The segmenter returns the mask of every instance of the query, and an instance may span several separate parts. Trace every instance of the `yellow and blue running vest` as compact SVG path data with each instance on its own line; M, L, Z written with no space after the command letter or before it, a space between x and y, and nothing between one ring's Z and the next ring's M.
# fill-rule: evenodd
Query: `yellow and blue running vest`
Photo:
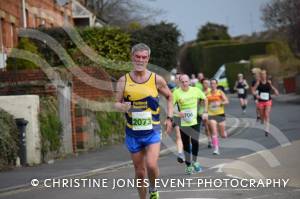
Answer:
M123 96L125 102L131 102L131 108L125 115L127 120L126 129L126 134L136 137L141 137L153 132L154 131L160 131L160 121L159 114L160 112L158 91L156 85L156 75L153 73L151 73L149 78L146 82L142 83L137 83L133 81L128 72L125 76L126 80Z

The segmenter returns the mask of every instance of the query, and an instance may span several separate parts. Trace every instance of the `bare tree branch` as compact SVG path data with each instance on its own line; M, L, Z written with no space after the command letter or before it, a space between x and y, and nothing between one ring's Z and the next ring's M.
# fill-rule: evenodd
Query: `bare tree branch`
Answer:
M147 5L145 3L141 3L141 1L135 0L83 0L86 6L94 13L99 17L106 21L110 24L125 27L132 22L138 22L143 25L146 25L154 21L155 17L162 14L162 10L151 8ZM156 0L147 0L150 2Z
M300 50L300 36L299 38L300 32L300 1L298 0L274 0L262 7L262 17L261 17L265 24L269 29L274 29L280 31L284 30L284 32L287 32L287 35L290 41L291 46L293 46L295 50Z

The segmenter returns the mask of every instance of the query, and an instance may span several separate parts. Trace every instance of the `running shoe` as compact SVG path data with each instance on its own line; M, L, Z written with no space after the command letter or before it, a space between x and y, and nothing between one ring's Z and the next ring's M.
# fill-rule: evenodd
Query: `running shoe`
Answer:
M228 134L226 130L224 133L224 138L227 138L228 136Z
M256 122L259 122L260 121L260 117L257 117L256 120Z
M216 148L215 150L214 148L213 155L219 155L220 153L218 148Z
M177 160L179 163L183 163L185 161L184 154L182 153L178 153Z
M202 168L198 162L193 162L192 166L193 166L195 172L198 173L202 172Z
M208 141L208 148L212 148L212 144L211 141Z
M186 166L185 171L185 173L189 175L193 174L194 170L194 168L191 164L190 166Z
M269 132L265 131L265 136L268 137L269 136Z
M150 192L150 199L159 199L160 197L159 196L159 192L157 191L153 191L155 192Z

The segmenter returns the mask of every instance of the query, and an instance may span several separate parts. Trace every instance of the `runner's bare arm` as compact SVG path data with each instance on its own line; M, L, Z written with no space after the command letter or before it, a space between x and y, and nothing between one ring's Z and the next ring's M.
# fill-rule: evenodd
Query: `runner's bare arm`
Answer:
M173 101L172 94L169 88L168 87L166 82L161 76L157 75L156 76L156 81L157 87L159 92L166 97L167 101L167 115L171 117L173 116Z
M271 81L269 81L270 84L273 91L275 95L279 95L279 91L274 87Z
M229 101L227 97L224 93L225 92L221 92L222 98L223 99L222 104L225 104L223 105L228 104L229 104Z
M205 104L204 108L204 112L207 113L208 111L208 99L206 97L204 100L204 106Z
M246 80L244 80L245 88L246 90L247 88L248 90L249 86Z
M238 82L236 80L234 87L235 92L237 89L237 84Z
M203 120L207 120L208 118L208 102L207 98L205 98L203 99L204 103L204 112L202 114L202 118Z
M157 87L159 92L166 97L167 101L167 116L171 118L173 117L173 99L172 94L169 88L168 87L166 82L161 76L157 75L156 76L156 85ZM169 119L167 119L165 123L167 128L167 133L171 132L172 126L172 121Z
M255 97L259 97L256 93L257 88L259 85L260 81L256 81L255 85L252 87L252 94L255 95L257 96Z
M116 101L116 103L114 105L116 109L122 112L125 112L129 110L130 106L128 104L124 103L123 102L123 95L125 84L125 76L123 76L118 80L117 84Z

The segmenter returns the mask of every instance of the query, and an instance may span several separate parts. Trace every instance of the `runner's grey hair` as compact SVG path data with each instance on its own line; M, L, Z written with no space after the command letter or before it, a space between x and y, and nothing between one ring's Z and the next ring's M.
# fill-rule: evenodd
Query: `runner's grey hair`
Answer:
M143 43L139 43L135 45L134 45L131 50L131 54L133 54L138 51L144 51L144 50L148 51L148 55L150 56L151 52L151 50L149 46Z

